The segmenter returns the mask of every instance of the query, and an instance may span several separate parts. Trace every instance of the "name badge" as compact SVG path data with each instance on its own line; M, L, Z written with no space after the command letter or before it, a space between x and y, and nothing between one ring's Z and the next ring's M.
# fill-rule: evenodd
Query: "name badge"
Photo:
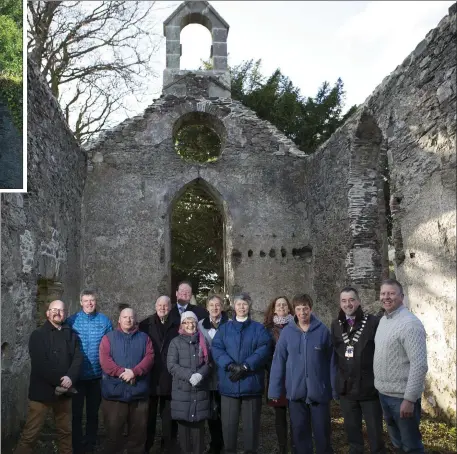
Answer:
M345 357L348 358L352 358L354 355L354 347L352 346L347 346L346 348Z

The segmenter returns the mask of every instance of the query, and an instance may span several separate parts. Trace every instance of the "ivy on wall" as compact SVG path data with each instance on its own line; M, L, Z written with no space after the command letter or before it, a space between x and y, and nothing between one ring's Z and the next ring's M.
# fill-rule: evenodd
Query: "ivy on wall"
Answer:
M14 124L20 133L22 133L23 117L23 102L22 95L23 85L22 76L4 75L0 75L0 99L3 100L8 107L12 115Z
M23 64L22 59L22 51L23 47L22 36L22 2L19 0L0 0L0 101L6 104L12 114L14 123L18 130L22 133L23 116L22 112L23 103L22 90L23 86L22 69Z

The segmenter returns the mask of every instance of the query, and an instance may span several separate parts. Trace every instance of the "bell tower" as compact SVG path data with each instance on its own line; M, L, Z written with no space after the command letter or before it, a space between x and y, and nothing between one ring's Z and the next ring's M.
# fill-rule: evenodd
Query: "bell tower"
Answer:
M227 63L227 38L229 27L227 23L207 1L184 1L164 22L164 34L166 38L166 67L163 74L163 94L170 94L180 97L188 96L230 98L230 76ZM190 24L199 24L205 26L210 32L212 37L211 54L213 70L180 70L181 48L180 35L183 28Z

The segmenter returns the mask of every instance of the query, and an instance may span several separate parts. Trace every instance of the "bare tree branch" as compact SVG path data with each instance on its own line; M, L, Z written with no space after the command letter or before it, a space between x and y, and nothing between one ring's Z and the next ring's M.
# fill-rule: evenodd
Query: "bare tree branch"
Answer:
M144 93L144 87L141 82L145 78L157 77L151 67L151 59L158 51L161 38L152 32L156 18L155 14L156 6L154 1L28 1L28 45L29 57L38 65L52 92L60 102L66 118L79 141L86 141L104 129L112 125L112 114L121 109L128 110L123 100L128 96L133 96L139 100Z

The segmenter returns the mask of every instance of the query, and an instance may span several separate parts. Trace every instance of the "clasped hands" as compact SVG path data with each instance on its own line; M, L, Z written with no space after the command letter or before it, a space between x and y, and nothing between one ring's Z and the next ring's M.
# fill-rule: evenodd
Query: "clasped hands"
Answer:
M131 369L125 368L123 373L120 374L119 378L126 382L132 384L132 386L135 382L135 375L133 371Z
M61 382L60 386L64 388L69 389L72 385L72 381L68 376L64 376L60 378Z
M227 368L229 372L231 372L230 376L229 377L232 382L236 382L246 377L249 371L249 370L248 366L244 364L232 363L227 367Z

